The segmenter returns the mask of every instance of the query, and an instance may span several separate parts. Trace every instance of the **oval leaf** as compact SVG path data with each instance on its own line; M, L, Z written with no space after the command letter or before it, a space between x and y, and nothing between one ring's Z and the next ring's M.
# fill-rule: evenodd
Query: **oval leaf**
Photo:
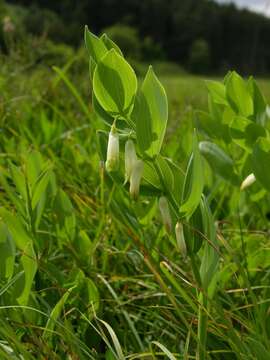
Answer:
M93 91L99 103L105 111L116 116L119 115L126 116L130 111L133 105L134 99L137 89L137 79L133 70L123 57L118 54L114 49L111 49L102 59L98 64L94 72L93 81Z
M256 143L253 150L252 159L253 167L253 171L257 180L261 183L266 190L270 191L270 170L269 166L270 162L270 141L264 138L260 138Z
M225 180L230 182L234 185L239 186L239 180L234 170L234 165L233 161L220 147L213 143L206 141L202 141L199 145L200 151L209 163L214 173L219 175Z
M185 178L183 194L182 196L183 202L180 208L180 213L185 216L189 218L195 211L200 202L201 197L204 185L202 161L198 146L198 144L196 132L194 132L193 141L193 149L188 166Z
M163 87L155 75L151 66L149 69L142 85L141 89L136 98L134 109L132 114L132 118L136 124L137 141L140 151L144 154L150 157L155 157L160 151L163 141L166 129L168 114L168 105L166 93Z

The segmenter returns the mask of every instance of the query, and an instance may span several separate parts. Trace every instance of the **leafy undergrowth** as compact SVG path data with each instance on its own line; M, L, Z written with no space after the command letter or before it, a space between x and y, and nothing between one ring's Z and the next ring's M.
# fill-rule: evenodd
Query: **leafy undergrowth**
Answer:
M198 86L197 79L187 79L189 98L185 89L179 95L179 103L173 98L170 105L169 125L162 153L178 162L178 171L183 174L188 164L188 158L192 150L193 128L199 125L202 152L208 161L202 160L205 177L205 197L210 204L216 227L217 249L220 260L212 286L207 293L207 306L202 305L198 296L201 291L192 270L192 260L196 263L198 259L185 258L179 250L173 235L168 235L162 223L156 199L150 201L145 194L141 195L136 205L123 196L123 189L107 173L99 155L102 150L96 135L96 130L109 131L92 109L86 71L79 79L70 75L69 68L49 70L41 67L33 70L14 69L14 64L2 63L0 83L1 94L0 111L1 120L0 163L1 202L0 215L0 271L1 277L0 300L0 359L195 359L198 346L198 309L208 317L206 348L206 359L269 359L270 309L269 271L270 267L269 212L269 198L266 181L269 171L267 160L257 170L262 186L256 182L250 190L241 193L239 189L243 176L249 174L250 143L245 142L245 120L232 128L236 143L225 137L227 129L220 133L213 123L213 114L220 115L220 106L206 113L206 101L201 101L201 93L206 98L207 90ZM215 102L223 107L223 88L210 82L209 90ZM222 148L233 158L234 163L226 158L220 167L219 151L210 152L205 140ZM175 81L164 80L175 94ZM194 112L195 105L205 111ZM140 231L136 231L138 218Z

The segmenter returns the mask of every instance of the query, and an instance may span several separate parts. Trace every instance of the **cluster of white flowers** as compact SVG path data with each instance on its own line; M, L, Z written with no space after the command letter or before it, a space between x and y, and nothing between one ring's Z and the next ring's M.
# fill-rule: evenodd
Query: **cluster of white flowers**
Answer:
M143 173L144 165L143 161L137 157L136 151L134 143L131 139L128 139L125 144L125 185L128 181L130 185L129 190L131 198L135 200L139 197L140 185ZM108 172L117 171L119 168L119 135L114 124L113 124L110 131L109 136L107 150L106 169ZM172 230L172 221L168 201L164 195L159 198L159 208L163 224L168 234L170 234ZM178 248L182 255L185 257L187 252L182 223L177 222L175 229L175 235Z
M140 185L143 173L144 165L143 161L137 158L135 147L133 141L129 139L125 145L125 185L129 180L130 186L130 190L129 188L131 198L135 200L137 199L139 195ZM118 170L119 166L119 136L115 127L113 123L109 136L107 151L106 170L109 172Z

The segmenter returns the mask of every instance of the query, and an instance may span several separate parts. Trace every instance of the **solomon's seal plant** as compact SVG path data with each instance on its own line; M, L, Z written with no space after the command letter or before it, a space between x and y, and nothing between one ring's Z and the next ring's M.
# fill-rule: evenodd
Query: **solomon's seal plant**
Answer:
M162 269L165 279L159 275L159 264L145 239L146 227L155 215L157 207L160 211L159 215L166 231L164 234L179 254L180 249L179 263L187 254L193 271L198 302L198 317L197 336L192 326L191 332L193 340L197 342L197 356L203 360L206 355L207 314L210 310L208 301L209 295L208 291L211 286L211 297L214 293L214 280L218 264L218 256L215 226L207 199L203 195L204 181L202 160L199 148L196 129L193 135L192 151L188 160L186 171L182 171L178 164L164 156L162 150L168 118L168 104L165 90L150 66L138 90L136 75L116 44L106 36L98 37L85 28L85 40L89 58L92 89L92 104L99 126L97 133L99 152L102 161L106 162L106 180L113 193L110 204L116 217L116 221L126 224L128 232L139 248L143 249L146 264L153 273L174 307L180 318L190 332L189 321L180 312L181 304L170 287L166 283L166 277L169 281L178 282L165 270L171 267L163 261Z

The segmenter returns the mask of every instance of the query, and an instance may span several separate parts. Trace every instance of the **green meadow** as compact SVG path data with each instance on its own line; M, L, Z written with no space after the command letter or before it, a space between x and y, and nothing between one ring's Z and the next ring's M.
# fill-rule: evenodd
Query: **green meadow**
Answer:
M16 59L1 59L0 82L0 319L0 359L107 359L225 359L249 359L268 360L270 352L270 292L269 279L270 261L268 161L269 153L267 145L261 161L255 161L256 182L245 190L240 191L241 182L252 172L248 160L261 137L269 141L267 107L262 105L265 116L264 123L253 128L257 136L246 139L242 124L232 127L230 139L225 141L211 121L219 120L212 115L209 123L204 123L199 111L207 112L209 91L205 79L221 83L222 79L181 74L171 75L157 74L167 93L169 113L165 139L161 149L162 159L169 158L177 165L166 172L164 189L149 175L143 174L141 190L137 201L130 200L122 175L110 175L104 166L109 127L93 109L91 98L92 90L85 50L83 62L75 60L61 67L39 65L29 66L19 65ZM172 214L172 229L168 232L158 205L160 195L169 196L171 190L176 199L186 180L192 154L202 166L197 168L203 173L203 206L196 202L195 209L206 205L214 234L214 245L202 223L190 213L182 221L189 231L185 232L185 240L188 250L187 257L178 245L173 229L178 219ZM230 158L229 165L199 153L194 144L194 127L197 132L197 142L207 141L217 144ZM204 288L197 271L202 263L207 267L217 253L219 258L208 286ZM245 92L239 100L243 117L251 101L253 110L259 106L255 95L251 100ZM268 79L258 79L258 84L267 101L270 97L270 83ZM193 169L191 187L195 194L202 175ZM125 131L120 127L120 163L124 163L124 147ZM187 245L190 238L199 243L197 251ZM221 107L222 101L210 92L214 103ZM254 110L247 120L256 122ZM209 251L209 259L205 259L204 251ZM232 96L225 107L234 103ZM171 163L164 160L168 169ZM231 110L234 117L238 111Z

